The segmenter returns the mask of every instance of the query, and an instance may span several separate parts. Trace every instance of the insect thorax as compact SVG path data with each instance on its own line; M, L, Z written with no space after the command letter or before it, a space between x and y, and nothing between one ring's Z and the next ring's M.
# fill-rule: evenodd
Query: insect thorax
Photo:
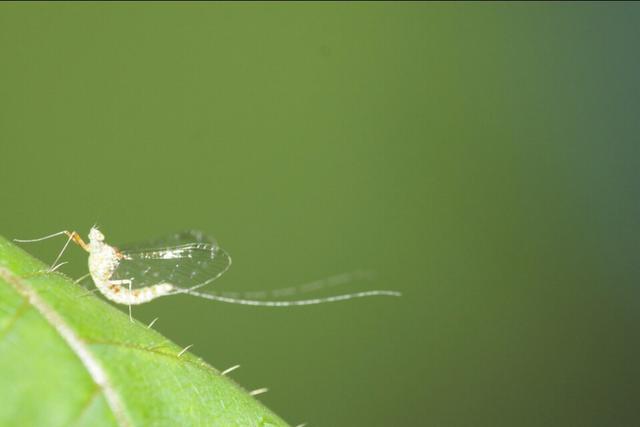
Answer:
M105 282L109 280L118 265L118 260L116 250L110 246L101 242L92 242L90 245L90 253L88 261L89 270L94 281L98 286L98 282Z

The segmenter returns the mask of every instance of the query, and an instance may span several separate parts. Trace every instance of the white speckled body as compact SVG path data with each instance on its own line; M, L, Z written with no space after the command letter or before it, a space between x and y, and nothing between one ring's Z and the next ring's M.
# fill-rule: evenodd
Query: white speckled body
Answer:
M110 280L122 257L122 256L116 249L104 242L104 237L100 231L93 227L89 233L89 243L88 245L89 253L88 265L91 276L98 290L107 298L117 303L129 305L135 305L148 302L158 297L171 293L174 289L173 285L166 283L162 283L137 289L130 289L131 282L134 278L127 280Z

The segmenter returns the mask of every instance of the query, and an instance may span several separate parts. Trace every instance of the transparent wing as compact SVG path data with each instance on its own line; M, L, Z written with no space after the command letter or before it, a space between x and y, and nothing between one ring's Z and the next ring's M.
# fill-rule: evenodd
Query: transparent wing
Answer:
M145 241L140 241L130 244L119 246L123 251L127 251L154 250L158 248L164 248L182 245L192 243L207 243L217 245L216 240L200 230L183 230L165 236Z
M210 238L200 232L194 231L186 231L152 241L131 245L120 251L123 256L112 276L111 280L132 280L132 288L138 288L163 283L168 283L184 290L192 290L207 285L222 275L231 266L231 257Z

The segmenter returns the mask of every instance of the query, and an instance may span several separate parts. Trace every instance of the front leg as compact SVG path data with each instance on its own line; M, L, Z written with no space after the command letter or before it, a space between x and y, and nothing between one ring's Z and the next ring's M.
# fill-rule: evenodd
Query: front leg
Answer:
M58 264L57 263L66 249L70 242L72 241L78 245L83 249L88 252L90 252L90 248L82 239L78 233L74 231L70 232L66 230L62 232L67 235L69 238L59 254L58 255L52 265L49 269L49 272L53 272L64 263Z
M32 239L14 239L14 241L21 242L36 242L48 239L54 237L62 235L67 235L68 239L67 241L51 266L46 272L50 273L54 271L63 264L57 264L57 263L61 257L71 241L73 241L85 250L85 251L90 252L90 247L82 239L78 233L74 231L70 232L66 230L62 230L62 231L46 236L40 238Z
M90 252L89 245L85 243L81 237L78 232L72 231L74 232L65 231L64 233L68 236L70 240L71 240L83 249L88 252Z

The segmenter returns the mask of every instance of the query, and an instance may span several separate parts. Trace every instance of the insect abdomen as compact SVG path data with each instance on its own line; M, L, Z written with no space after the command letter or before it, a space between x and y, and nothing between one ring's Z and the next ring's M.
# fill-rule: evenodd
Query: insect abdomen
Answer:
M137 289L129 289L128 287L117 284L111 284L105 289L101 289L102 293L109 299L117 303L128 305L132 305L143 304L161 296L167 295L174 289L173 285L165 283L149 286Z

